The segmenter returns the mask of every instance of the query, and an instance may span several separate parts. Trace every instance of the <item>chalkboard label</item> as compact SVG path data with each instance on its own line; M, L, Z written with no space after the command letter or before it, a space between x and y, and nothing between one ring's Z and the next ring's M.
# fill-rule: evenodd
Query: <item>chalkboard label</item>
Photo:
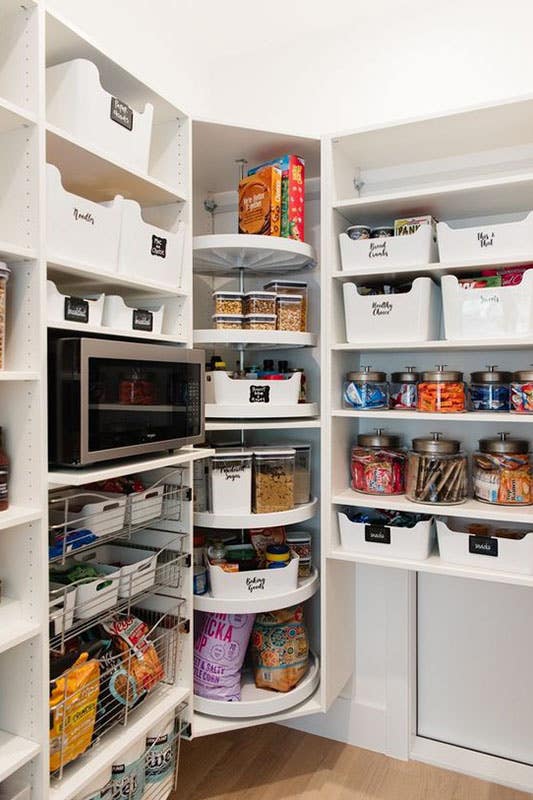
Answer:
M495 557L498 557L498 539L494 537L490 537L470 535L469 538L469 552L472 554L476 554Z
M270 391L271 387L267 386L250 385L249 403L270 403Z
M370 542L386 544L391 544L391 535L390 528L385 526L369 524L371 525L365 525L365 541Z
M113 97L111 100L110 118L115 122L130 131L133 129L133 110L125 103L117 98Z
M167 238L156 236L158 235L152 235L152 239L151 254L162 258L166 258L166 254Z
M151 332L153 329L153 313L147 310L139 309L133 309L133 315L132 326L133 330Z
M69 297L65 297L64 306L64 320L69 321L83 323L88 323L89 319L89 301L76 297L73 296Z

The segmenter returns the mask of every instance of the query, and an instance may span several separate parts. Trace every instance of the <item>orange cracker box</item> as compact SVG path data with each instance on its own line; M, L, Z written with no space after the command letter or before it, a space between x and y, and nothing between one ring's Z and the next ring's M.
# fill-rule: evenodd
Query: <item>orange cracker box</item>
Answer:
M281 198L281 183L282 177L281 170L274 166L270 165L242 179L239 184L239 233L280 236Z
M305 190L305 160L297 155L287 155L259 165L248 171L249 176L256 174L267 166L278 166L282 172L281 205L281 236L304 242Z

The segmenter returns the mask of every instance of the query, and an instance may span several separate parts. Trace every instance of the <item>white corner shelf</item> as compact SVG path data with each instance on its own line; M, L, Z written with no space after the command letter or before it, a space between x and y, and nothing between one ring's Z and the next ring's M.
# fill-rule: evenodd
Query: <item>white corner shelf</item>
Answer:
M28 127L36 124L37 119L34 113L0 96L0 133L7 132L22 127Z
M479 423L500 423L504 425L516 423L533 423L533 414L518 414L507 412L474 412L452 413L439 413L389 409L390 410L360 410L338 409L332 411L332 417L351 418L358 418L388 420L428 421L451 422L464 424Z
M6 510L0 512L0 530L3 530L38 520L42 517L42 511L38 508L14 505L10 505Z
M41 748L39 744L33 741L0 730L0 782L5 780L39 754Z
M118 337L122 339L135 339L150 340L150 342L162 342L183 345L187 344L186 340L167 335L133 330L127 330L123 331L103 326L93 326L67 321L53 321L48 323L48 328L51 329L73 331L90 334L96 334L104 336Z
M514 339L510 338L490 339L486 338L478 340L442 340L419 342L412 342L400 341L380 343L338 343L331 346L332 351L359 352L404 352L469 351L516 350L527 350L533 348L533 338Z
M177 707L188 698L189 690L179 687L159 686L138 706L129 713L128 723L124 726L118 726L108 734L86 754L67 766L61 780L52 780L49 794L50 800L70 800L74 797L81 794L97 773L111 766L117 758L137 740L146 734L149 729L156 725L173 709Z
M418 276L430 276L439 282L442 275L464 273L479 273L480 269L495 269L521 265L525 263L533 262L533 254L520 257L511 257L505 260L483 259L467 260L456 262L436 262L412 266L394 267L386 273L387 280L414 278ZM339 270L332 272L332 278L339 280L351 280L357 282L378 277L383 279L384 273L383 269L376 266L375 268L363 269Z
M194 524L199 527L229 529L244 529L296 524L310 519L315 515L318 505L318 501L315 497L311 502L299 505L288 511L269 513L241 515L223 515L206 512L194 512Z
M211 420L206 420L205 427L206 432L217 431L241 431L255 430L259 431L274 430L285 430L314 429L322 427L320 418L296 419L291 419L281 418L264 420L259 419L250 421L233 419L227 421L223 419Z
M291 405L271 405L265 406L265 404L235 405L209 404L205 403L205 415L207 419L230 419L234 420L241 419L261 419L292 418L297 419L303 417L315 417L318 413L318 403L303 403Z
M319 587L319 579L318 572L315 568L311 576L299 580L297 588L290 592L267 597L263 596L259 597L252 596L241 599L228 599L221 597L213 597L210 592L202 595L194 595L194 609L198 611L233 614L244 613L260 613L290 607L306 601L315 594Z
M47 123L47 161L58 167L61 173L64 185L69 191L99 202L113 199L117 193L125 197L134 199L142 205L155 205L186 201L176 186L168 185L150 175L137 171L128 165L121 164L108 154L96 151L89 143L80 141L67 132Z
M225 275L242 267L252 274L282 273L313 268L317 264L313 248L305 243L286 238L270 236L239 234L213 234L193 237L193 265L196 272L203 274Z
M441 516L450 516L468 519L481 519L502 522L514 522L530 524L533 518L533 506L525 506L517 507L493 505L468 498L464 503L454 505L415 503L407 499L405 495L383 496L364 494L348 488L332 497L332 504L361 507L370 507L382 509L391 509L404 512L433 514Z
M193 333L194 344L207 347L224 346L230 346L235 347L240 346L254 350L267 349L266 350L308 347L316 347L319 335L306 332L280 331L228 330L196 329Z
M288 692L276 692L265 689L257 689L253 676L250 672L243 672L241 683L241 700L235 702L219 701L203 698L194 694L194 702L196 710L203 714L226 718L242 718L261 717L281 712L291 708L301 703L314 693L320 681L319 659L311 652L309 658L309 667L307 673L296 687Z
M4 596L0 602L0 654L38 635L41 631L40 626L37 622L29 620L24 617L22 602Z

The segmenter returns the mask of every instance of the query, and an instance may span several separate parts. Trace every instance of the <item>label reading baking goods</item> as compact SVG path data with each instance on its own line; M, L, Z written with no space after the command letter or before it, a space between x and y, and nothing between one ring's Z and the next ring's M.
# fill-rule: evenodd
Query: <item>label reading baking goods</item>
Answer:
M151 332L153 329L153 315L150 311L142 309L133 309L132 329L134 330Z
M89 301L73 296L65 297L64 306L64 319L68 321L86 323L89 321Z
M378 525L370 524L365 526L365 541L386 544L391 544L391 533L389 527Z
M476 554L488 556L498 557L498 539L494 537L490 537L471 535L469 537L469 552L472 554Z
M263 591L265 588L265 583L266 579L263 577L248 577L246 580L246 586L250 594L252 594L257 591Z
M152 239L151 254L157 257L166 258L166 254L167 238L156 236L158 235L152 235Z
M270 403L270 391L271 387L267 386L250 385L249 402L252 403Z
M110 118L114 121L131 132L133 128L133 110L125 103L117 98L112 97L111 102Z

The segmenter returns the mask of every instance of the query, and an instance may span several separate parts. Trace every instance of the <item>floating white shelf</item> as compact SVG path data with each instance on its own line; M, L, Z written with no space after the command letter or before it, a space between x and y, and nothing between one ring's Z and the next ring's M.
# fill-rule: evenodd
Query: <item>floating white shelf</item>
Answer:
M410 342L400 341L374 344L366 343L345 343L333 344L331 349L335 351L358 352L396 352L403 351L408 352L415 351L419 352L446 351L455 350L459 351L508 350L527 350L533 348L533 339L503 339L457 340L453 341L443 340L420 342Z
M78 759L66 768L62 780L52 780L49 794L50 800L69 800L79 794L83 795L83 791L97 773L111 766L117 758L121 754L134 742L143 736L173 709L178 707L188 697L188 690L179 687L159 686L136 708L130 711L127 726L118 726L106 736L84 756Z
M217 346L242 346L252 349L279 349L305 347L316 347L318 340L318 336L312 333L304 332L282 331L227 330L197 329L193 334L194 344L208 347Z
M312 518L317 510L318 502L316 498L309 503L299 505L291 510L266 514L228 515L212 514L208 512L194 512L194 524L199 527L229 529L244 529L296 524Z
M257 597L252 596L242 599L226 599L222 597L213 597L209 591L206 595L194 595L194 606L195 610L208 612L233 614L242 613L254 613L265 612L282 608L286 608L303 602L313 596L319 587L319 577L316 568L310 577L300 580L297 588L291 592L269 597Z
M258 420L247 421L245 420L225 420L221 419L213 420L207 420L205 424L205 431L212 431L269 430L315 429L321 427L321 421L319 417L314 419L280 419Z
M40 751L40 745L37 743L19 736L13 735L4 731L0 731L0 782L4 781L11 775L35 757Z
M240 405L229 405L213 404L205 403L205 418L225 419L229 418L233 420L240 419L288 418L313 417L318 414L318 403L305 403L290 405L268 405L262 404Z
M40 627L38 623L24 618L22 602L7 597L3 597L0 603L0 653L17 646L40 633Z
M533 415L523 414L515 414L507 412L475 412L453 413L436 413L401 410L376 410L376 411L337 409L332 412L332 417L379 419L383 420L390 419L416 421L422 421L457 422L465 424L490 422L503 424L522 423L533 423Z
M474 261L464 261L451 263L437 262L414 266L394 267L386 273L387 282L398 278L413 278L419 276L430 276L437 280L447 274L470 273L478 273L482 269L495 269L533 262L533 253L528 257L511 257L504 261L479 258ZM378 277L382 279L384 275L383 269L378 266L374 268L346 270L338 270L333 272L333 278L341 280L351 280L356 282Z
M35 248L29 247L24 247L14 243L4 241L0 241L0 260L4 261L8 263L27 260L32 260L37 258L37 252Z
M143 205L155 205L185 200L176 186L168 185L150 175L139 172L130 166L119 163L106 153L95 151L89 143L79 141L68 133L48 123L46 127L47 131L47 161L52 163L60 169L65 187L71 192L85 196L96 201L112 200L117 193L126 197L134 199Z
M0 133L7 132L22 126L29 126L36 123L36 116L31 112L4 98L0 97Z
M225 274L239 268L244 268L251 273L273 273L314 268L316 262L313 248L305 243L281 237L238 234L213 234L193 237L193 245L194 271L203 274Z
M497 506L470 499L461 504L453 505L414 503L410 501L403 495L385 497L360 493L349 488L332 497L332 504L341 505L387 509L417 513L427 513L471 519L482 519L503 522L531 523L533 516L533 506L512 507L508 506Z
M318 658L310 652L309 667L307 673L298 685L292 690L285 693L256 688L253 676L250 672L244 672L241 681L241 702L231 702L210 700L194 695L194 701L195 707L198 712L213 716L228 718L248 718L274 714L293 707L301 703L313 694L319 683L320 677L319 663Z

